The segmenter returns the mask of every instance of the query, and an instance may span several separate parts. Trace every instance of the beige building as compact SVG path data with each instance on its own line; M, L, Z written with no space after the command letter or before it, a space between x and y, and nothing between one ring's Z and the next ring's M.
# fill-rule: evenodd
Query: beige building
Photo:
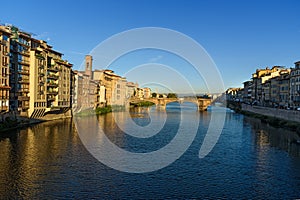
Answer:
M126 82L127 84L126 78L122 77L120 77L112 81L116 82L115 83L115 87L112 91L112 97L113 95L112 101L112 105L114 105L125 106L127 101L126 94Z
M126 78L120 76L116 74L111 70L106 69L104 70L95 70L93 73L93 79L100 82L100 99L101 105L106 105L104 106L113 105L120 105L124 106L125 105L127 100L126 93L126 85L127 83ZM105 94L105 98L102 97L103 94Z
M137 88L136 93L136 97L140 99L143 99L144 97L144 89L142 88Z
M9 56L10 48L10 32L5 27L1 26L0 27L0 113L7 112L9 111L9 92L10 88L9 81L9 68L10 60Z
M291 70L289 69L288 69L280 72L280 76L278 77L279 91L279 101L278 103L280 107L285 108L289 107L289 103L290 97L289 93L290 91L290 74Z
M270 91L271 85L271 80L266 80L268 81L264 81L266 82L262 84L262 95L263 105L266 106L270 106L271 104L271 89Z
M254 102L258 102L259 104L263 104L263 90L262 92L263 85L266 81L272 78L276 77L280 75L280 71L285 70L285 68L280 66L275 66L270 69L268 67L265 69L257 69L255 73L252 74L252 82L253 82L251 94L252 100Z
M52 111L56 111L64 112L68 110L71 106L71 71L72 65L66 61L62 60L62 53L53 50L52 46L48 45L45 41L33 39L31 39L30 64L30 86L29 91L30 101L29 99L30 104L28 112L28 116L33 118L42 117L48 112Z
M243 88L230 88L228 89L227 89L225 93L226 93L226 96L227 100L234 101L241 101L243 98L244 91Z
M101 107L105 103L105 99L103 99L105 90L104 86L100 86L100 79L98 78L98 80L92 78L94 77L94 76L99 78L101 73L97 73L93 72L92 67L92 56L86 54L85 59L85 71L74 71L73 74L73 85L72 105L73 111L74 113L90 109L94 109L97 107Z
M291 69L290 78L290 105L292 108L296 108L300 107L300 61L296 62L295 63L295 67Z
M149 88L143 88L144 92L144 98L151 98L151 89Z
M127 82L126 85L126 98L128 99L135 96L137 88L138 88L138 84L136 83L131 82Z

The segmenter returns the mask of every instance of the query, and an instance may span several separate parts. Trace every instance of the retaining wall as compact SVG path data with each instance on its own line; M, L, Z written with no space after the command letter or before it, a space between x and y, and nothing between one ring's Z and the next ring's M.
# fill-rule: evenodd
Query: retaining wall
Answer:
M242 104L242 109L243 111L247 111L263 115L279 118L292 121L300 122L300 111L292 110L288 110L273 108L257 106L253 106L245 104Z

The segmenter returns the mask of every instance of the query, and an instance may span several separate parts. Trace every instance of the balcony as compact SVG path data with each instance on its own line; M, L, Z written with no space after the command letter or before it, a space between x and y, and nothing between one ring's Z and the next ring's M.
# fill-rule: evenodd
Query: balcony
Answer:
M49 82L47 84L48 87L58 87L58 84L57 83Z
M9 96L3 96L5 95L1 96L0 95L0 100L8 100L9 98Z
M59 71L58 67L50 66L48 66L47 70L53 72L58 72Z
M36 54L36 58L39 59L45 60L45 57L41 54Z
M48 95L57 95L59 93L56 91L49 91L48 89L47 94Z
M59 76L55 75L47 75L48 80L49 79L58 80Z
M29 75L29 70L26 70L22 69L24 70L19 70L18 73L20 74Z
M10 88L10 86L5 85L7 86L4 85L0 85L0 89L4 90L2 89L9 90Z
M31 54L27 51L19 51L18 53L22 55L27 56L29 57L30 55Z
M28 93L29 92L29 88L22 88L17 91L22 93L25 92L23 93Z
M28 67L30 63L28 62L30 61L23 60L18 60L18 63L22 65L28 65Z
M3 111L8 111L8 106L0 106L0 110Z
M55 101L55 97L54 97L51 96L47 98L47 101Z
M25 96L18 96L18 100L21 101L28 101L30 98L31 97Z
M29 79L19 79L18 82L22 84L29 84L30 83Z

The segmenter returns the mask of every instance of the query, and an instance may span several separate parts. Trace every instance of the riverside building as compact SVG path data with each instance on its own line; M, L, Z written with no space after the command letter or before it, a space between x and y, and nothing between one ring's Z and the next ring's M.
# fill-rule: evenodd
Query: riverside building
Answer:
M72 64L62 59L63 54L52 49L52 46L48 45L47 42L33 38L31 34L23 31L16 27L0 25L1 41L5 41L6 46L4 49L1 44L1 53L6 52L6 56L1 58L2 61L0 82L3 80L6 90L10 90L5 92L0 92L0 101L1 99L1 93L6 98L9 94L9 101L5 100L5 104L1 102L0 106L5 105L6 110L14 113L18 115L33 118L40 118L44 116L48 113L60 113L68 111L71 105L71 76ZM1 77L5 74L5 79Z

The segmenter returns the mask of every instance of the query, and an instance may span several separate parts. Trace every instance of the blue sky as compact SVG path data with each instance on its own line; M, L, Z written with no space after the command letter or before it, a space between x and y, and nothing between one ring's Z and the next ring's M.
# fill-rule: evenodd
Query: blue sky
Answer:
M300 40L300 1L264 0L259 1L217 0L204 1L200 0L184 0L180 1L172 0L121 0L115 1L111 0L105 1L88 0L82 1L59 1L55 0L46 2L26 0L28 1L5 1L0 4L2 8L0 15L0 22L12 24L28 32L32 32L38 38L45 40L57 50L64 53L64 58L73 63L75 69L80 69L85 54L90 53L99 43L113 35L130 29L144 27L162 27L178 31L194 39L205 48L216 64L223 78L226 87L238 87L244 81L250 78L256 68L277 65L292 67L294 62L300 60L299 48ZM142 57L138 54L116 62L116 72L123 73L125 69L130 67L132 58L141 58L140 62L132 61L134 65L155 60L164 64L173 63L169 56L158 51L147 51ZM94 66L98 69L103 66Z

